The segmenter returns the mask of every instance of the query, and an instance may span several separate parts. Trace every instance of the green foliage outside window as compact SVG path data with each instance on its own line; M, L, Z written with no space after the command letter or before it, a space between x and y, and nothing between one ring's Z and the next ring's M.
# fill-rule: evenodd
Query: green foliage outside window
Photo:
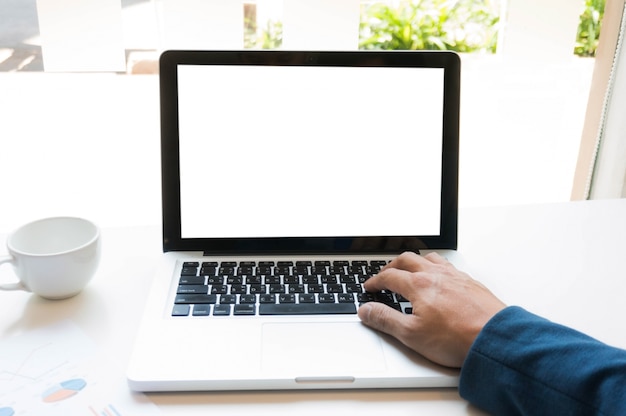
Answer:
M476 52L480 51L495 52L499 19L497 6L490 0L413 0L400 2L395 5L384 3L363 4L361 14L359 49L395 50L451 50L459 52Z
M580 17L580 22L578 28L575 48L574 53L579 56L584 57L588 57L595 56L595 52L598 45L602 18L604 14L605 0L585 0L585 7L583 12Z
M263 29L257 31L256 27L252 26L252 29L246 29L244 33L244 48L271 49L277 49L281 47L282 43L282 22L278 21L273 21L269 20Z
M388 2L363 2L361 9L361 16L359 32L359 48L369 50L414 50L418 49L441 50L451 50L459 52L483 52L492 53L496 52L500 18L499 11L499 0L402 0L392 5ZM598 44L601 22L604 12L605 0L584 0L584 10L580 17L574 53L583 57L594 56ZM245 48L277 49L282 46L282 23L278 21L269 21L264 28L257 31L256 22L246 21Z

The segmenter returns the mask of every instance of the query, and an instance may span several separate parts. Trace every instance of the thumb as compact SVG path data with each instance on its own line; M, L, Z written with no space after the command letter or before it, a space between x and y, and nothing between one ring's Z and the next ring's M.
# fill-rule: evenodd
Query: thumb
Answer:
M407 317L403 314L388 306L378 302L368 302L359 307L358 312L358 316L365 325L390 335L401 340L402 336L401 335L402 330L405 326L404 321Z

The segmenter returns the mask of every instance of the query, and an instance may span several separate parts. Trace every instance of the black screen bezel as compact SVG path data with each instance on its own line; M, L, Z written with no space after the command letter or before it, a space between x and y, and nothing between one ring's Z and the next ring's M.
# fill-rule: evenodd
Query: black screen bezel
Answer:
M275 51L187 51L164 51L159 60L160 80L161 143L163 251L200 251L213 254L264 254L275 253L286 254L305 253L328 254L351 253L396 253L408 250L417 252L422 249L457 249L458 214L459 113L460 109L460 61L457 53L446 51L363 51L341 52ZM386 66L444 68L444 106L441 185L440 236L315 237L229 238L181 238L181 209L177 85L177 69L179 65L283 65L306 66ZM419 185L416 181L416 192L419 192Z

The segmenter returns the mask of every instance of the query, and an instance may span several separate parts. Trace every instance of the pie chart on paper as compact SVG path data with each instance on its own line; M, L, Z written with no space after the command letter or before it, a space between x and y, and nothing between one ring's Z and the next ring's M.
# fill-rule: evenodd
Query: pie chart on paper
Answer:
M69 398L75 395L84 388L87 384L85 380L81 379L72 379L60 383L51 387L45 391L42 395L42 400L47 403L52 403L64 400Z

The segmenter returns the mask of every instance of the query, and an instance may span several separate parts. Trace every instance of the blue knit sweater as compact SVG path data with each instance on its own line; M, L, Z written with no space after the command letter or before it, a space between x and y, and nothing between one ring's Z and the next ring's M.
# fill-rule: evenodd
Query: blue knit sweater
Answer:
M496 415L626 415L626 351L611 347L572 329L554 323L530 313L519 307L508 307L492 318L477 337L462 367L459 390L461 396L481 409Z

